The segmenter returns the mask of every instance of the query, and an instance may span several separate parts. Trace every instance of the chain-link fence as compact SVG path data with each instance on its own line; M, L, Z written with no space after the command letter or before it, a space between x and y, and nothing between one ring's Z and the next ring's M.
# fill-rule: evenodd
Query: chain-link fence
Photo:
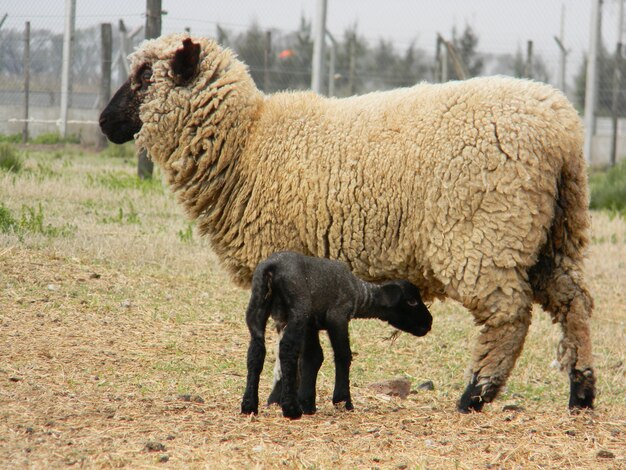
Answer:
M421 81L443 81L480 75L503 74L545 81L563 89L580 111L584 112L586 54L588 49L591 1L563 2L547 0L543 3L504 1L497 12L490 1L474 2L470 15L458 17L456 12L468 12L465 0L442 0L434 14L447 18L448 28L425 27L417 20L424 16L425 2L380 2L387 16L402 18L413 17L421 27L389 29L360 26L358 19L383 13L372 7L373 2L337 2L329 0L326 68L323 92L340 97L414 84ZM212 37L235 50L248 67L259 88L267 92L289 89L310 88L313 49L312 8L303 12L301 2L258 2L255 11L243 12L240 18L257 16L258 20L221 22L214 18L198 17L191 7L169 12L162 17L162 33L187 30L194 34ZM15 0L8 0L7 11L0 10L0 20L8 13L0 28L0 134L20 133L23 126L25 23L30 21L30 52L29 123L31 135L43 132L56 132L61 98L62 53L65 5L63 1L33 2L30 8ZM109 22L113 28L113 54L112 87L116 89L125 77L124 56L144 38L145 3L101 4L93 11L87 9L90 0L77 0L74 52L71 68L70 118L77 122L68 126L70 133L79 133L85 142L95 142L97 114L104 104L100 98L101 52L100 23ZM626 115L626 73L621 73L623 60L617 56L619 0L603 0L602 43L598 60L597 139L595 163L607 162L612 114ZM280 22L264 12L279 3L287 16L298 18L291 27L276 27ZM552 26L538 33L531 25L539 21ZM521 2L527 7L523 19L515 10ZM618 146L618 156L626 152L625 144ZM341 17L354 18L348 22L336 21ZM509 17L503 15L502 9L511 10ZM571 28L573 22L585 28ZM626 126L619 134L626 135Z

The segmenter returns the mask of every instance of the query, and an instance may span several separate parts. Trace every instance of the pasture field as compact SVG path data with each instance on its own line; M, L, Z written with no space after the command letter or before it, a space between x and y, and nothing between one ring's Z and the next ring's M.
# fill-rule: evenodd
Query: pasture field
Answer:
M324 337L326 358L318 383L318 413L293 422L282 418L279 407L263 407L257 417L240 416L239 405L245 382L248 334L243 317L249 294L231 284L205 240L200 239L158 174L152 182L137 181L133 157L116 158L71 147L44 148L24 147L25 156L19 171L0 170L0 468L8 468L346 468L508 468L626 468L626 221L600 212L593 212L593 239L586 269L596 304L592 325L598 393L596 410L573 415L567 410L568 376L553 366L560 331L537 307L523 353L503 394L481 414L459 415L454 404L463 389L470 348L477 331L468 312L454 302L435 302L431 307L434 319L433 331L425 337L392 336L392 329L376 321L352 321L351 338L355 355L352 371L353 412L338 411L331 404L333 380L332 351ZM412 393L405 399L378 394L368 384L402 375L411 381ZM274 334L269 329L268 359L261 382L261 400L267 397L271 385ZM432 380L435 390L419 390L420 383Z

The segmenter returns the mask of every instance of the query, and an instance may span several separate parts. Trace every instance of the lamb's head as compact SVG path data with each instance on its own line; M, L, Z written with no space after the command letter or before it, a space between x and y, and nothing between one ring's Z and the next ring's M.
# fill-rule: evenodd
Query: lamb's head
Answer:
M128 79L115 94L101 114L99 122L102 132L114 143L122 143L132 140L142 127L141 108L144 103L155 98L154 86L157 81L169 81L172 88L177 86L186 85L197 75L200 58L201 46L190 38L182 35L170 35L154 40L145 41L139 49L130 56L131 64L131 73Z
M432 324L432 317L427 307L422 301L419 290L414 284L404 280L399 280L383 283L377 291L375 299L380 315L381 319L386 321L392 326L398 329L412 334L416 336L423 336L430 331Z

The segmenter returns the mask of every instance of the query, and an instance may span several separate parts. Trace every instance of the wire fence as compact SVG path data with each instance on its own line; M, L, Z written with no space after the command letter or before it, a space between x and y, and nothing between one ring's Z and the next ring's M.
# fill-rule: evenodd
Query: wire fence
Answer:
M475 2L473 16L456 20L453 13L464 0L442 0L442 14L450 16L448 30L425 27L392 31L360 26L356 18L370 13L350 2L334 2L330 0L327 69L323 91L339 97L410 85L423 81L442 81L479 75L503 74L540 80L562 88L580 111L584 112L586 56L589 42L589 31L573 33L571 25L583 13L587 28L591 2L560 2L545 0L551 8L530 8L522 22L511 19L511 27L503 27L501 13L489 8L488 2ZM162 33L189 30L194 34L211 37L234 49L247 65L258 87L266 92L310 88L313 43L311 15L301 11L301 2L279 2L286 15L295 18L293 27L277 27L261 13L277 2L260 2L257 13L262 20L221 22L214 18L197 17L191 9L169 13L162 17ZM0 27L0 133L18 132L24 98L24 33L26 20L30 22L30 85L29 104L32 116L53 121L60 105L64 2L32 2L32 8L17 8L18 0L8 0L7 16ZM113 25L113 90L125 79L123 60L124 48L131 50L143 39L143 31L138 31L145 22L144 2L123 6L115 0L100 5L96 14L80 8L83 0L77 0L70 108L90 113L92 122L104 104L100 96L100 24L107 22ZM622 73L623 59L614 55L618 38L618 0L603 0L602 46L598 61L598 82L597 131L602 134L614 109L614 96L617 89L617 115L626 116L626 73ZM386 14L400 18L422 16L423 3L386 2ZM334 26L334 18L343 15L355 18L349 26ZM539 21L553 25L540 34L530 29L530 24ZM511 7L520 2L500 2ZM55 130L48 123L42 130ZM0 22L5 13L0 6Z

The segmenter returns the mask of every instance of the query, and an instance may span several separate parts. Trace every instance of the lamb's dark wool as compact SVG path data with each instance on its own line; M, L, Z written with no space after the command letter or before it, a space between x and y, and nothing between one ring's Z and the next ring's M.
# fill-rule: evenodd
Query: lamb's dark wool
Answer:
M264 340L267 320L271 315L283 333L278 354L283 375L273 391L287 418L299 418L303 412L309 414L315 413L315 387L317 375L323 361L323 354L318 335L320 330L327 330L334 351L335 369L335 386L332 403L345 403L346 409L353 409L349 381L349 372L352 356L349 339L348 324L351 318L378 318L401 330L421 337L431 330L432 316L422 301L418 288L407 281L393 281L379 285L364 282L351 274L346 265L337 261L306 256L292 252L279 252L259 264L253 275L252 292L246 315L246 320L251 337L248 353L248 378L241 409L243 413L258 413L258 386L265 356ZM296 394L296 376L299 363L300 384Z

